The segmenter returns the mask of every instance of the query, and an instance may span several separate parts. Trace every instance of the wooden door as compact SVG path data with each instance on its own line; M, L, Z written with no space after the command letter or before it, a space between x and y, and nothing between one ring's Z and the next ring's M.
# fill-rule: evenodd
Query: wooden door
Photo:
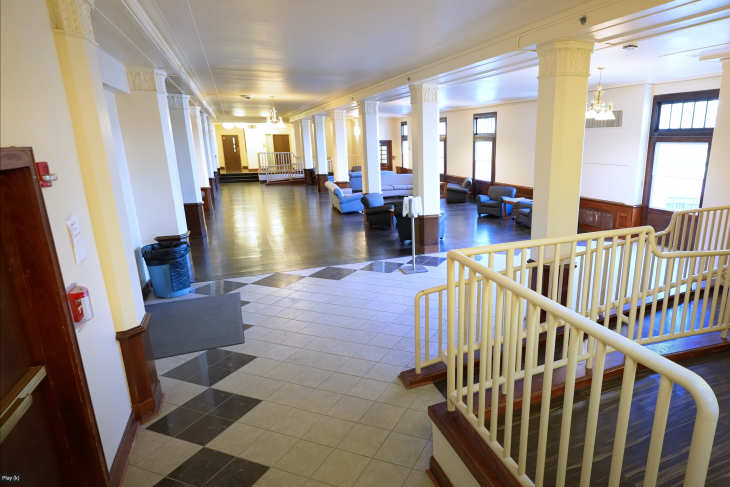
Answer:
M225 134L221 136L224 155L225 170L241 171L241 162L240 153L241 149L239 144L238 135Z
M108 484L109 477L94 416L75 332L68 305L31 148L2 148L0 152L0 316L0 389L2 413L2 442L0 446L0 472L23 474L23 485L48 487L76 485L81 486L103 486ZM94 326L92 319L86 326Z
M392 170L392 156L391 158L392 150L392 141L388 140L380 140L379 152L380 166L380 170Z
M275 134L272 136L273 140L274 152L290 152L290 143L288 134Z

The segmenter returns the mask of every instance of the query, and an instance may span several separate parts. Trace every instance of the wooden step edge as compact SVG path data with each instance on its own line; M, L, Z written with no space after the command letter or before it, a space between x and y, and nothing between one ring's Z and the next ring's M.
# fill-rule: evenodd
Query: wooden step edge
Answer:
M447 411L447 402L428 406L428 416L451 446L475 479L481 487L517 487L521 485L499 458L478 433L458 410L451 412ZM431 457L431 471L441 487L453 485L433 457Z
M443 470L443 469L433 456L430 459L430 468L426 472L429 478L435 487L454 487L453 483L450 480Z

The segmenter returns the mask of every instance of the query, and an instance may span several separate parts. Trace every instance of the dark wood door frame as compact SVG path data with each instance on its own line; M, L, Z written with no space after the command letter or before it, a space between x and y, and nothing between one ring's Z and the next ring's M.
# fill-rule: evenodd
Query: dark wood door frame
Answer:
M272 143L274 152L291 152L289 135L287 134L272 134Z
M672 211L650 208L650 193L652 184L655 150L657 142L685 142L708 143L707 161L705 167L705 171L699 205L702 208L707 171L714 129L702 129L658 130L660 106L664 103L682 101L688 102L719 97L719 90L706 90L702 91L683 93L677 93L654 96L650 124L650 132L645 169L645 175L642 202L643 206L642 217L642 225L653 225L656 231L661 231L665 229L671 219Z
M385 169L383 169L383 165L381 161L381 170L393 170L392 157L392 140L379 140L379 147L385 146L387 149L387 164Z
M43 401L52 413L52 434L57 453L63 465L67 485L90 486L106 486L110 480L78 345L76 334L70 312L53 239L35 165L32 148L0 148L0 189L3 203L0 207L3 225L3 251L8 253L11 274L20 304L25 313L23 317L35 365L45 365L48 376L36 389L39 401Z

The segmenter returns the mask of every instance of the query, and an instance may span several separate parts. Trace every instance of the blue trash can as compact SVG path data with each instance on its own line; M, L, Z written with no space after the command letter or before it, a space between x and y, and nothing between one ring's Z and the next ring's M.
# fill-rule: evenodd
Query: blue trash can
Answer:
M187 255L190 251L189 243L183 241L173 241L169 242L162 242L142 247L142 255L147 265L154 294L159 298L170 298L180 296L190 292L190 273Z

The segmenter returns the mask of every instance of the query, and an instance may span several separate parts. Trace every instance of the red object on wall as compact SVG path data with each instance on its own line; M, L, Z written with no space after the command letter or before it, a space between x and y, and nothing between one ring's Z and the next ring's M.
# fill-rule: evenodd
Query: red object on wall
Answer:
M91 307L91 303L89 297L89 293L88 289L82 286L74 286L68 293L68 297L72 315L75 324L79 324L84 323L92 318L93 318L93 311Z
M40 183L42 187L52 187L52 182L48 181L48 182L42 180L42 176L45 175L50 174L49 167L47 162L36 162L37 170Z

